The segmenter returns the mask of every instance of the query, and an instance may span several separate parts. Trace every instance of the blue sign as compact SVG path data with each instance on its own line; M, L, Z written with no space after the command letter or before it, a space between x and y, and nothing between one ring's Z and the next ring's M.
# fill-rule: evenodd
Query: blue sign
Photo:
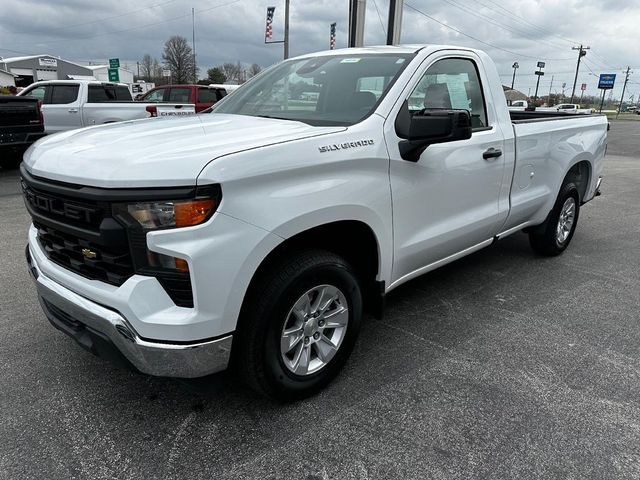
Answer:
M600 74L599 79L598 88L601 89L613 89L614 87L615 80L616 76L616 74Z

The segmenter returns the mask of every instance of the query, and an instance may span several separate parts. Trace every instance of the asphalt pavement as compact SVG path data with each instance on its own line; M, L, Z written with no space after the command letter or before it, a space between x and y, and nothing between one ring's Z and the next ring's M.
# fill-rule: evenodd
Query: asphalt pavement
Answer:
M73 341L51 327L40 310L23 258L29 220L20 197L17 171L0 171L0 479L259 479L392 479L551 478L576 479L640 478L640 186L640 122L613 121L601 196L583 207L572 244L560 258L534 257L525 234L516 234L488 248L402 286L389 296L384 320L367 318L353 355L339 378L318 396L293 404L280 405L247 392L227 373L193 382L148 377L120 370L82 350Z

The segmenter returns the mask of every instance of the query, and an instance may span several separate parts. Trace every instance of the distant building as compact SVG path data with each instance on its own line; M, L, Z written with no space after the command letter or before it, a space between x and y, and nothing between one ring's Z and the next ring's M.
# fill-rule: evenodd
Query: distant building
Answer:
M95 78L100 81L109 81L108 73L109 65L91 65L86 67L92 71ZM119 74L119 82L122 83L130 84L134 83L134 73L122 67L118 68Z
M511 88L503 85L503 90L508 104L509 104L514 101L519 100L527 100L528 96L525 94L521 92Z
M49 55L42 54L29 56L5 58L0 58L0 69L4 70L15 75L15 85L21 87L25 87L36 81L45 80L59 80L68 79L73 76L78 77L92 77L93 71L87 67L77 64L73 62Z
M0 87L13 86L15 86L15 75L5 70L0 69Z

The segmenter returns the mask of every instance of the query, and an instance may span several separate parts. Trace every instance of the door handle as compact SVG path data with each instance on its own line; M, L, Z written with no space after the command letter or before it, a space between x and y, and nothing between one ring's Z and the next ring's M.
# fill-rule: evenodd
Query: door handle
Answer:
M67 110L69 111L67 112L72 113L78 113L78 109L76 108L71 108Z
M502 150L491 147L491 148L487 149L483 154L483 158L486 159L493 158L497 158L501 156L502 154Z

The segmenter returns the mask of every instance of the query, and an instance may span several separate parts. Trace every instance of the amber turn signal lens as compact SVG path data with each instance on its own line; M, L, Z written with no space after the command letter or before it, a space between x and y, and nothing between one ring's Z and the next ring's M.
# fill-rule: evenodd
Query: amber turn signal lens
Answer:
M189 269L187 261L183 259L179 258L175 258L175 266L176 270L187 273L189 272Z
M215 208L215 201L212 199L202 199L200 200L194 200L186 202L176 202L174 206L175 222L175 227L182 227L196 225L201 223L206 220L211 213Z

